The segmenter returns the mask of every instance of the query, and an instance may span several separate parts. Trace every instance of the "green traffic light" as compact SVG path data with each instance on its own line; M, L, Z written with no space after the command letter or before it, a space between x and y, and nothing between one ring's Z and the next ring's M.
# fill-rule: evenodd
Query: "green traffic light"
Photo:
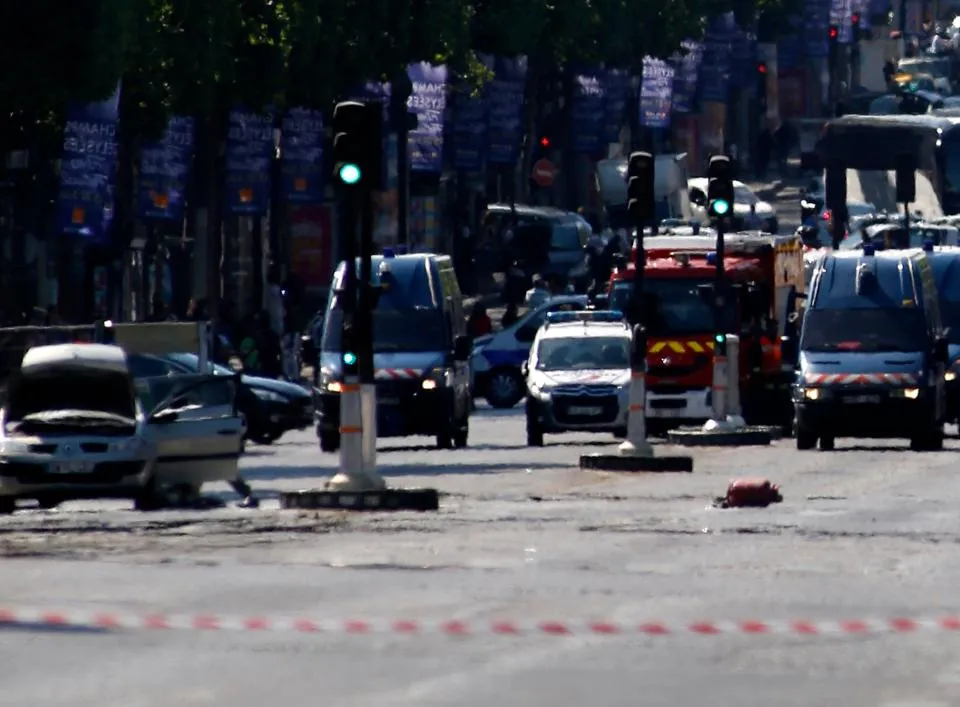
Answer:
M717 334L716 333L715 338L716 343L721 344L725 341L725 335L721 334Z
M343 354L343 360L346 365L351 366L357 363L357 356L353 353L348 352Z
M712 209L713 213L719 216L723 216L729 213L730 207L729 203L725 200L721 199L715 199L712 203Z
M340 179L344 184L351 185L357 184L361 178L361 171L357 164L350 163L346 163L339 168L338 175Z

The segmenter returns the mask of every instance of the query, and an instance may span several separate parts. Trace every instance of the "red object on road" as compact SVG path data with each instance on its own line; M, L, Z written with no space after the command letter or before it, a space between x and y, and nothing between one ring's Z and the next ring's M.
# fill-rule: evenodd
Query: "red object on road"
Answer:
M766 479L754 478L738 479L730 483L725 498L719 500L718 505L725 508L744 507L766 507L771 504L781 502L783 499L778 486Z
M558 171L555 165L549 159L542 158L533 165L532 173L532 177L536 184L542 187L550 187L554 182Z

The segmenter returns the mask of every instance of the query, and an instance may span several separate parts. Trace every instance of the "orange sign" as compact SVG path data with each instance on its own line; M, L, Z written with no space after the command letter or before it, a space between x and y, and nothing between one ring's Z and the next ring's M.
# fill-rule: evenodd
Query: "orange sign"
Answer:
M166 209L169 202L167 194L152 192L151 195L153 203L156 208L162 209Z
M302 177L294 179L294 189L298 192L302 192L306 191L307 187L307 180Z
M540 187L549 187L554 183L557 173L557 169L551 161L543 157L535 163L532 170L532 178Z
M253 202L253 190L250 188L241 188L238 190L239 198L240 202L245 204Z
M82 225L85 220L85 209L82 207L74 207L72 211L71 220L74 225Z

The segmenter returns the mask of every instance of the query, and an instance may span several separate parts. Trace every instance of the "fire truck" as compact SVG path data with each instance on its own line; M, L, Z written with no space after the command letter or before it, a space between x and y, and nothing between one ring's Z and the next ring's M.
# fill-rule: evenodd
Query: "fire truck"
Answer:
M716 234L645 236L646 262L644 276L643 320L648 334L647 357L647 423L650 434L660 434L679 425L701 424L712 417L711 389L716 326L714 287L716 275ZM794 376L796 343L799 333L799 308L805 295L803 248L799 235L775 236L758 232L744 232L725 235L725 275L732 294L720 314L725 332L740 335L741 406L748 423L783 426L788 431L792 423L791 384ZM611 309L629 312L637 255L635 244L629 262L617 267L611 277L608 296Z

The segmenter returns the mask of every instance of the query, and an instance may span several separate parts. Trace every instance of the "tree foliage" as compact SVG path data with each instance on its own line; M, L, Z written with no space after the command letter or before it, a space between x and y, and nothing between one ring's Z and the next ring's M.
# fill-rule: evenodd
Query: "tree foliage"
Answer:
M0 100L3 116L26 113L37 119L61 112L68 101L90 101L107 96L123 79L125 115L145 137L158 133L171 113L211 115L229 105L327 107L334 98L366 80L390 80L414 60L448 64L462 75L481 72L477 54L528 55L541 67L573 62L601 62L621 66L636 66L643 55L668 56L685 37L700 37L707 18L732 9L742 21L760 14L775 20L795 11L800 0L73 0L33 0L5 3L0 13Z

